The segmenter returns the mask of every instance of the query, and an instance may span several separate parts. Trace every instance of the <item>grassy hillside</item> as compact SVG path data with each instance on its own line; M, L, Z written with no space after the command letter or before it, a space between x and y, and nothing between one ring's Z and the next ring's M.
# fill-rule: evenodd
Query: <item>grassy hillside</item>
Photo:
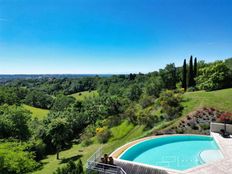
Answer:
M103 146L104 152L109 153L113 151L117 148L124 144L136 139L143 137L152 132L151 130L144 131L144 126L135 126L125 121L118 126L111 128L112 136L107 144L102 145L97 142L95 137L93 139L94 143L87 147L82 147L81 144L74 144L71 149L66 150L61 152L60 156L64 160L56 161L56 155L50 155L42 161L44 165L39 171L34 172L34 174L41 174L45 173L47 174L51 174L55 171L57 167L61 165L63 161L70 159L78 160L80 157L85 165L87 159L101 146ZM157 129L162 129L166 127L172 126L172 125L177 123L181 118L185 116L189 113L199 108L206 107L212 107L220 110L227 111L232 111L232 87L231 89L227 89L209 92L202 91L194 92L188 92L184 94L184 100L182 103L184 107L182 116L178 119L172 121L166 122L167 121L162 122L155 127ZM79 100L83 100L85 96L90 96L98 93L95 91L90 92L92 93L87 92L83 92L83 95L79 96L78 93L73 95Z
M88 91L80 92L70 95L76 98L78 100L83 101L85 98L90 97L97 96L98 94L97 90L95 90L90 92Z
M47 116L47 115L49 111L49 110L38 108L27 105L24 104L23 107L28 110L32 112L32 116L35 117L39 118L37 119L42 119Z
M230 89L226 89L208 92L202 91L192 92L188 92L184 94L184 102L182 103L184 107L183 116L187 115L186 114L199 108L206 107L212 107L219 110L232 112L232 88L228 88Z
M112 131L112 137L107 144L100 144L97 142L95 137L93 138L94 142L91 146L84 147L80 144L74 144L71 149L66 150L61 152L60 157L64 160L56 160L56 155L50 155L45 159L41 162L44 164L42 168L34 173L35 174L42 174L46 173L47 174L51 174L55 171L57 167L65 163L63 162L69 160L67 159L71 159L78 160L80 157L85 165L87 159L100 147L102 146L104 151L104 153L109 153L116 149L118 147L124 144L140 137L144 135L145 132L143 131L144 127L142 126L134 126L126 121L124 122L118 126L111 129ZM119 134L117 132L120 130Z

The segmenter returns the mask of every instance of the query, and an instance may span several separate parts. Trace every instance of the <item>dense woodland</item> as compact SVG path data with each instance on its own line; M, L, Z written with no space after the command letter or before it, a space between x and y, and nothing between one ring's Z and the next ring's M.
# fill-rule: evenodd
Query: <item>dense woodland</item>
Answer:
M58 152L71 147L73 142L81 143L86 146L92 143L91 138L95 136L100 143L106 143L111 136L110 128L119 125L122 121L127 120L135 125L143 125L148 129L154 128L159 122L175 120L181 115L183 108L181 104L183 94L187 91L196 91L203 90L210 91L232 87L232 58L222 61L218 61L207 63L203 61L199 61L191 56L190 59L184 60L182 67L176 67L175 64L168 64L165 68L146 74L141 74L115 75L104 77L95 76L93 77L71 77L59 78L51 77L27 79L15 79L5 80L0 87L0 173L5 174L19 174L31 172L40 169L42 165L40 161L50 154L57 153L57 160L61 159ZM71 160L66 166L57 169L56 174L69 173L83 173L82 162L75 163ZM49 109L49 114L43 119L33 118L31 112L23 107L24 104L38 108ZM98 95L89 97L82 101L75 99L71 94L77 93L83 91L97 91Z

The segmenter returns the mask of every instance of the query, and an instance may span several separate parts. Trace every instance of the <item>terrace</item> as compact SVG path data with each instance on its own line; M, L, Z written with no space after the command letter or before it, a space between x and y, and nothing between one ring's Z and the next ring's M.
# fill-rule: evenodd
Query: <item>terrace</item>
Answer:
M137 144L146 140L152 139L161 136L155 136L143 138L126 144L123 146L115 150L111 155L114 159L114 164L116 165L111 165L99 163L102 155L101 150L98 150L88 161L87 168L88 174L92 171L97 171L98 173L119 174L140 174L138 173L145 174L202 174L206 173L209 174L213 173L222 174L227 174L232 173L232 137L227 138L223 138L219 133L220 131L225 125L221 123L211 123L211 135L217 143L224 158L217 161L209 162L206 163L193 168L181 171L169 169L157 166L153 166L134 162L120 159L119 156L129 148ZM226 127L228 132L232 135L232 125L227 124Z

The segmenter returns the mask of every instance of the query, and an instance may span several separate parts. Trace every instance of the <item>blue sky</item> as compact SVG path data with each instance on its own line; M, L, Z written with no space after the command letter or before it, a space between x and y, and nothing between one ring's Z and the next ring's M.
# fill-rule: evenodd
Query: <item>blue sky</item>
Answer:
M179 66L182 65L184 58L188 58L192 55L205 60L210 61L232 57L232 1L228 0L115 0L0 0L0 74L37 73L113 73L148 72L162 68L168 63L174 63Z

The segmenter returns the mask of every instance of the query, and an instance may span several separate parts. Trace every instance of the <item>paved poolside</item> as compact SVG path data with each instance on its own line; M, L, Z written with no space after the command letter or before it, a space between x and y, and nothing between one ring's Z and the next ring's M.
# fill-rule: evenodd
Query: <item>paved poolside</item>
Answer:
M202 165L194 168L183 171L170 170L166 169L165 168L165 173L170 174L232 174L232 137L230 138L225 138L221 137L218 133L213 133L212 131L211 135L215 140L219 146L224 158L216 162L211 163ZM138 143L147 139L153 138L159 136L151 136L153 137L148 137L144 138L128 143L125 145L119 148L110 155L115 158L116 162L117 160L120 161L122 160L117 159L125 150L134 145ZM125 161L124 162L129 164L127 165L131 165L133 163ZM156 168L160 170L161 169L163 169L159 167L151 167L155 169ZM147 165L142 165L145 166Z
M190 171L186 173L189 174L232 174L232 138L224 138L220 135L217 133L211 133L215 140L218 144L223 155L224 155L224 159L220 160L220 161L209 164L204 165L193 169Z

